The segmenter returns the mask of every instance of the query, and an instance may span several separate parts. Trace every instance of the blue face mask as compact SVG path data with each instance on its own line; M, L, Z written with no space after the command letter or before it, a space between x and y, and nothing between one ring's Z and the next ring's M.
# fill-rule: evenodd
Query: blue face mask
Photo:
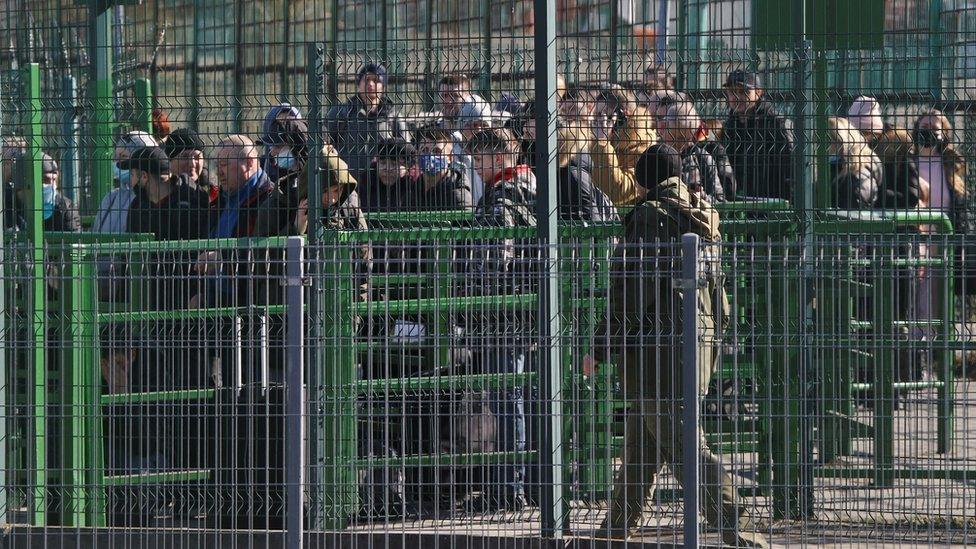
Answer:
M426 154L420 156L418 163L421 170L424 174L429 176L436 175L444 171L449 165L449 159L443 155L432 155Z
M130 187L130 174L129 170L123 170L118 167L117 164L113 163L112 166L113 177L119 181L121 187L126 188Z
M275 162L278 168L287 171L293 169L295 163L295 159L290 148L286 148L278 152L275 156Z
M43 219L47 220L51 218L54 212L56 193L56 185L46 185L45 184L42 188Z
M840 164L844 161L843 160L842 156L837 154L831 154L833 155L829 155L828 160L831 165L835 165L835 166Z

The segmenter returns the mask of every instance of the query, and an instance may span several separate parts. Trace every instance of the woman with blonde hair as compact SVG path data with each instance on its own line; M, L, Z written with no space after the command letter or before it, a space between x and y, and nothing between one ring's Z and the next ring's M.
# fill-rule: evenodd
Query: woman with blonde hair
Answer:
M861 209L870 208L875 205L882 182L883 172L881 161L873 152L858 129L845 118L831 116L828 120L829 146L831 173L831 185L833 192L833 203L835 207L847 209Z

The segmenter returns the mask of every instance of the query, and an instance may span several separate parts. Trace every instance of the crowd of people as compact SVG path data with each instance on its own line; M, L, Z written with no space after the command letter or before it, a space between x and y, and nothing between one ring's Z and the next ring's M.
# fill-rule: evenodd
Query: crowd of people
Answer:
M93 233L150 232L161 238L189 238L201 236L264 236L294 229L294 218L307 196L305 168L311 154L318 154L339 180L355 185L343 198L356 202L365 212L476 209L493 182L485 180L470 149L476 133L488 133L508 142L516 153L516 165L531 168L535 162L535 112L532 97L523 102L506 92L494 106L472 91L472 80L461 74L443 76L437 90L439 110L427 125L409 125L387 90L388 73L381 63L368 63L356 75L357 93L328 111L323 151L311 151L309 129L299 109L286 103L270 108L257 141L245 136L225 136L212 148L192 129L169 130L170 120L159 110L154 111L154 135L134 130L118 138L112 167L116 188L102 198L92 229ZM729 115L724 121L702 119L690 95L673 89L673 82L655 66L648 69L645 89L617 85L567 87L560 79L557 120L559 217L574 220L614 219L614 206L633 206L644 198L648 184L635 171L640 156L653 144L672 147L681 156L683 181L712 202L749 198L791 198L794 190L792 124L767 101L759 74L738 69L729 74L724 86ZM907 209L922 207L954 212L964 199L964 160L952 143L949 119L936 109L921 113L913 128L894 128L884 122L877 99L858 97L845 117L829 117L830 174L817 180L830 183L833 206L842 208ZM42 161L44 225L48 231L78 231L82 229L76 206L59 191L57 162L45 153ZM161 227L142 218L163 202L172 191L195 206L202 199L207 205L194 229ZM26 180L8 173L8 227L24 226ZM11 160L27 154L27 142L15 136L4 140L4 158ZM268 224L255 224L255 215L273 204L288 208ZM208 168L208 161L219 166L216 178ZM7 161L4 170L10 173L15 163Z
M321 150L315 147L302 111L284 103L269 109L256 140L246 135L225 135L212 147L190 128L171 130L163 113L155 113L155 134L131 130L117 139L113 165L114 189L101 199L91 230L98 233L149 233L159 240L255 237L307 234L311 211L320 211L322 228L366 231L368 212L471 210L476 224L507 227L536 225L535 132L537 115L532 97L523 102L507 92L494 105L473 91L471 79L461 74L444 75L437 86L438 114L422 126L409 125L387 88L389 75L381 63L367 63L356 74L356 93L327 112ZM660 200L661 185L690 205L746 199L792 199L796 190L794 137L791 123L767 98L760 74L744 70L732 70L723 85L729 116L723 121L704 120L690 95L676 89L661 67L650 67L643 87L559 85L556 142L558 217L563 220L619 223L618 209ZM854 101L845 117L829 117L829 174L816 178L829 186L834 206L846 209L932 209L949 214L958 232L971 230L964 180L965 162L952 142L950 120L938 110L923 111L911 129L886 125L878 100L863 95ZM195 283L161 282L154 307L169 309L274 303L280 290L255 273L255 259L221 257L216 251L204 251L191 258L167 257L167 261L196 275ZM32 199L29 181L15 173L16 160L28 155L27 141L9 136L3 143L6 230L26 230ZM517 292L517 284L506 284L523 260L513 245L483 246L465 273L469 284ZM42 214L45 231L82 231L78 208L60 192L57 162L45 153L42 163ZM516 451L526 448L525 413L521 389L499 390L488 399L498 422L498 451ZM529 344L508 334L475 346L474 368L483 373L518 373L524 371ZM522 466L500 464L478 509L520 509L526 505ZM357 255L360 299L373 299L368 285L375 251L366 247ZM113 369L118 357L107 357L102 368L111 391L124 392L132 388ZM99 261L100 278L110 278L125 271L115 256ZM320 196L309 196L309 166L319 165ZM103 299L118 299L110 285L100 289ZM926 314L926 299L917 299L917 314Z

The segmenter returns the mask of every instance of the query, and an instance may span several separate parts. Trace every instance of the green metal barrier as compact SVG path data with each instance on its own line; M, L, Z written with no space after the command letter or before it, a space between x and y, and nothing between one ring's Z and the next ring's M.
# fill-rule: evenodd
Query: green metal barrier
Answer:
M46 296L44 236L41 202L42 118L39 64L31 63L6 73L2 77L10 80L9 91L13 98L4 97L4 123L17 127L27 143L27 155L13 165L13 176L24 182L31 191L20 208L25 218L25 225L19 232L5 227L2 241L5 249L3 288L2 292L6 307L3 329L17 334L30 344L28 348L9 348L3 362L15 366L7 369L0 400L11 409L10 403L27 412L9 422L14 431L10 433L2 426L2 437L8 444L0 450L0 467L8 485L23 487L24 491L10 490L13 498L7 499L7 490L0 496L1 514L10 510L25 509L32 521L43 522L46 518L48 499L47 435L48 431L46 375L45 365L47 361L48 306ZM9 113L13 113L12 121L5 120ZM7 204L5 208L16 208L17 204Z
M324 310L308 312L322 328L320 362L315 365L322 383L310 397L318 406L317 425L310 431L320 460L309 465L318 472L310 504L311 517L324 528L343 528L359 507L357 472L368 467L485 464L534 460L534 451L463 454L412 454L395 458L359 456L357 418L361 401L424 391L480 390L532 385L536 374L442 374L436 369L450 365L451 315L460 310L536 310L538 297L532 294L459 296L453 294L453 248L461 242L507 238L533 240L534 228L470 228L468 212L437 212L396 219L377 215L373 222L401 228L328 232L321 253L323 279L311 281L325 288ZM799 347L795 331L802 277L794 257L796 229L780 204L722 204L724 246L722 260L734 318L725 335L726 347L716 379L752 383L755 408L726 417L703 416L708 441L723 452L757 452L759 459L757 485L742 492L771 496L776 517L797 517L801 474L799 448L800 431L797 415L802 383L793 369ZM62 482L71 513L61 519L79 526L105 524L105 487L209 479L208 471L172 471L151 475L105 476L102 454L100 406L129 403L155 403L214 399L214 389L102 395L98 363L99 327L107 324L232 317L243 312L237 307L171 311L129 310L98 311L93 264L96 256L201 250L284 247L285 239L205 240L186 242L148 242L147 237L50 234L47 251L62 249L68 258L65 279L71 281L62 297L71 344L65 360L72 389L66 393L72 421L63 434L69 460L59 467L78 473ZM564 355L567 457L574 471L575 499L600 500L609 496L614 462L622 442L621 412L628 406L618 393L615 367L602 363L591 376L580 371L581 357L590 351L596 325L606 310L614 240L623 234L620 224L574 225L560 227L564 335L573 351ZM826 418L816 426L826 456L848 453L851 438L869 434L879 448L874 469L849 469L828 465L816 469L816 476L870 477L884 484L913 473L948 479L958 471L895 471L892 462L892 391L903 388L884 376L869 388L850 381L850 361L823 362L818 403ZM359 379L360 355L389 348L388 341L367 339L357 334L357 320L379 315L420 316L430 328L431 342L417 346L432 375ZM425 249L428 271L371 275L372 291L413 288L403 295L389 294L385 300L360 300L354 267L356 246L367 243L386 246L411 246ZM933 224L951 232L947 218L906 212L887 216L855 212L831 212L815 222L813 232L826 247L838 234L891 234L904 225ZM836 318L855 296L849 279L830 272L818 283L823 291L819 313ZM852 390L875 389L888 405L876 411L873 430L847 419ZM926 384L940 390L939 441L941 452L951 447L951 377ZM873 326L883 334L898 323L890 306L880 306ZM891 277L879 277L871 292L879 306L891 289ZM943 321L945 350L951 349L951 304ZM839 329L857 330L857 320L848 316ZM261 308L268 314L283 313L282 305ZM847 264L857 265L858 256L845 251ZM411 228L422 221L432 228Z
M322 431L316 439L323 462L311 465L321 471L312 509L321 515L312 517L313 522L327 528L343 528L350 516L355 516L359 508L357 474L358 469L393 465L412 466L494 464L534 459L534 451L514 452L410 454L393 458L358 458L357 401L360 395L403 395L416 390L446 391L460 389L526 386L535 379L535 374L441 374L451 367L451 317L457 310L533 310L538 306L535 294L453 296L454 247L468 241L506 238L533 239L535 228L480 228L464 227L472 218L470 212L427 212L400 218L375 216L368 219L375 224L394 224L409 228L334 232L326 233L323 252L325 272L321 283L327 287L326 309L318 313L323 326L323 345L332 350L322 353L323 395L311 397L321 403L325 419ZM358 353L389 352L387 339L372 340L357 338L353 320L386 317L420 317L429 326L433 343L398 343L395 350L399 361L406 354L420 359L432 374L418 377L359 380L357 376ZM392 249L398 246L417 246L423 255L421 272L406 274L376 274L370 277L372 294L387 293L393 296L383 300L359 301L356 296L358 289L352 269L356 247L364 244Z
M180 484L209 480L212 476L209 470L173 470L160 472L108 475L105 468L102 407L121 404L150 404L215 400L215 389L194 389L103 394L100 366L100 333L103 326L120 323L135 325L165 321L210 318L227 318L259 311L268 314L281 314L283 306L249 307L229 307L172 311L130 310L102 312L98 303L96 257L118 254L145 254L185 251L224 251L250 248L265 249L284 249L286 238L205 240L181 242L155 242L150 240L152 235L95 235L79 233L55 233L48 235L47 252L59 258L66 282L61 300L60 333L67 343L62 364L69 384L59 404L69 411L67 423L62 432L64 462L49 465L62 472L59 493L63 510L59 521L65 526L103 526L107 524L107 488L150 484ZM42 516L34 518L36 526L46 524Z
M879 486L892 486L896 478L951 478L960 471L947 469L931 470L915 468L900 471L895 468L894 410L898 391L937 389L937 425L938 453L951 451L954 402L952 352L955 348L953 286L954 258L951 220L944 214L932 212L896 212L892 213L829 211L813 227L821 248L829 252L840 249L839 261L826 265L828 273L842 271L842 276L824 276L823 322L838 339L829 343L841 350L836 359L822 362L823 415L821 434L824 467L815 470L816 475L825 477L870 478ZM946 274L942 285L941 316L933 325L939 332L934 342L940 367L938 380L896 382L894 370L898 362L897 354L910 340L902 333L914 328L933 327L932 322L900 318L896 306L895 271L910 272L922 266L943 270ZM947 245L946 258L914 259L895 253L858 255L854 235L874 234L895 235L901 230L901 247L932 241L932 236L921 238L918 229L922 225L936 227L940 236L935 242ZM855 469L834 466L836 456L850 455L853 438L870 437L874 444L874 467ZM854 391L873 393L873 425L868 425L855 418ZM873 382L854 382L854 371L859 362L877 373ZM859 300L871 303L869 311L855 311ZM858 319L858 312L869 316Z
M606 499L612 486L613 463L622 445L622 423L618 421L627 405L617 393L616 369L612 364L600 364L593 376L584 376L580 370L581 357L588 352L594 329L607 307L606 293L610 285L609 268L615 238L622 236L622 225L614 223L594 226L569 225L561 227L564 324L573 352L564 354L564 392L569 410L564 427L565 440L571 441L567 462L575 473L576 497L586 500ZM771 410L767 406L789 381L786 373L773 376L773 363L786 364L786 356L773 356L770 352L746 363L736 357L727 357L717 377L729 379L743 377L755 380L765 398L760 399L763 407L759 414L742 422L724 421L719 417L705 423L709 440L722 451L759 452L767 466L761 468L760 479L767 491L773 483L773 470L767 465L780 464L779 479L790 473L794 478L793 487L799 482L796 472L781 465L789 462L789 452L782 449L798 439L797 425L785 425L785 410ZM390 214L370 215L368 220L407 228L372 230L366 233L349 233L338 235L338 241L411 242L427 244L485 238L533 238L533 229L465 229L471 220L470 212L424 212L401 216ZM756 201L722 204L723 232L730 241L783 241L793 230L790 205L784 201ZM491 306L508 305L535 308L534 295L502 296L486 301L482 298L451 298L442 296L401 302L361 303L353 306L360 315L374 311L399 314L434 312L448 303L456 307L469 307L482 303ZM768 308L764 318L782 318L791 308L775 309L782 300L762 299L751 305ZM792 296L783 275L774 284L773 295ZM769 278L768 263L749 274L755 280ZM765 344L762 349L784 349L783 341ZM435 380L428 380L424 387L433 388L438 385ZM739 303L744 319L747 315L746 303ZM786 502L788 495L782 491L778 499ZM779 433L790 433L784 441L779 439ZM741 287L749 287L748 280L743 278ZM452 376L452 383L464 382ZM785 320L779 329L784 334ZM772 449L781 449L774 457ZM415 229L426 225L432 229Z

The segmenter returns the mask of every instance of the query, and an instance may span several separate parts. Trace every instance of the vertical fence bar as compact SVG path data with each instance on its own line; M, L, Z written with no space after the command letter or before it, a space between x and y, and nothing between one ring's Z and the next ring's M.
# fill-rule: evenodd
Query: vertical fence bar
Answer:
M309 523L311 527L319 528L323 526L321 475L320 467L322 458L321 444L322 420L317 408L322 405L320 368L322 363L319 346L321 340L322 302L321 250L319 233L321 201L317 199L309 199L309 229L307 233L309 248L309 275L311 279L308 308L310 316L309 338L312 343L308 349L308 385L315 390L310 392L310 410L316 413L309 423L309 463L313 464L308 473L308 482L310 487L309 506L310 512ZM306 81L309 104L308 116L311 146L312 151L321 150L323 139L322 106L324 75L327 60L325 56L325 43L308 43L305 57L306 67ZM320 154L309 154L307 176L308 197L321 197L321 179L318 174L321 166ZM333 19L337 17L337 13L333 12Z
M929 87L932 97L936 100L942 100L942 47L943 39L942 34L944 30L941 24L941 19L943 0L930 0L928 18L929 22L928 37L928 49Z
M40 76L38 63L31 63L23 70L22 95L25 102L25 138L28 144L28 156L23 162L23 176L31 189L30 204L26 209L27 229L31 246L30 316L32 384L30 392L34 427L31 452L33 461L32 496L32 516L34 525L45 525L47 500L46 421L47 394L46 375L46 283L45 278L42 203L41 157L42 153L42 115L40 99Z
M619 63L619 2L615 1L610 1L609 28L610 41L609 48L609 81L612 83L618 83ZM538 18L538 8L536 12Z
M810 151L815 169L813 173L822 178L829 177L830 172L829 155L829 141L827 121L831 113L831 107L828 98L828 69L827 52L821 51L813 51L812 70L812 93L804 98L813 103L814 117L813 133L815 146ZM813 185L814 195L810 207L820 210L831 207L834 203L830 187L824 179L822 185ZM815 177L811 174L811 181Z
M942 242L949 242L946 254L945 281L942 294L942 332L940 336L940 351L933 356L939 356L938 361L942 369L941 376L943 381L938 390L938 428L937 436L938 452L942 454L950 453L953 444L955 393L954 364L954 355L950 345L955 342L955 268L962 268L955 260L955 248L963 244L952 244L951 235L947 238L943 237ZM965 299L961 305L963 313L967 313Z
M478 82L479 93L483 97L487 98L491 87L492 30L491 11L491 2L484 0L480 2L480 10L482 41L481 47L482 61L479 71L479 84Z
M101 438L94 438L88 416L102 417L98 413L100 386L89 378L90 372L98 370L97 339L97 303L91 257L83 245L73 245L70 250L66 245L62 245L60 254L69 258L68 279L65 285L66 300L70 305L70 348L63 351L71 358L63 363L70 366L70 391L66 392L70 396L66 426L65 446L70 451L64 455L69 458L63 481L67 489L63 491L71 504L65 515L71 519L70 524L76 526L91 526L97 523L96 508L99 495L89 485L88 473L97 463L90 461L89 446L101 444Z
M279 86L278 98L281 103L287 102L296 103L290 98L291 90L289 75L291 71L290 62L293 58L290 54L294 46L291 41L292 33L292 11L294 7L292 0L284 0L283 7L283 11L285 15L283 20L282 47L277 75Z
M102 198L111 190L112 182L113 133L114 111L114 90L112 70L112 14L110 10L105 10L100 13L95 10L99 2L93 0L89 1L89 45L91 50L92 70L89 80L89 95L91 103L92 116L89 122L91 166L90 171L91 193L88 199L88 211L94 211Z
M424 57L424 81L423 108L429 111L434 109L435 102L434 80L435 76L432 62L433 44L433 18L434 4L433 0L426 0L424 22L424 38L425 42Z
M674 74L675 74L675 84L678 89L690 89L685 86L687 79L684 74L687 68L687 59L689 55L689 21L690 15L694 9L694 0L689 0L688 2L682 3L678 2L676 17L676 58Z
M0 524L9 524L8 511L9 507L8 494L11 476L8 470L8 451L10 444L10 435L13 430L8 433L8 422L13 414L8 406L8 396L9 384L14 378L8 369L9 365L7 359L8 349L12 349L12 339L16 341L16 336L11 337L7 320L13 316L8 308L15 302L8 303L8 275L15 271L8 269L8 261L14 259L7 254L7 238L6 231L0 231L0 346L0 405L0 464ZM5 135L4 130L6 119L4 109L0 108L0 139ZM6 212L10 206L6 202L5 193L0 193L0 212ZM8 73L0 70L0 105L4 103L3 89L3 79ZM7 160L0 158L0 171Z
M231 109L231 131L236 134L241 132L241 120L243 104L244 82L244 41L243 35L245 28L244 7L251 4L242 0L236 0L234 7L235 22L233 34L234 38L234 63L232 83Z
M152 90L151 81L146 78L140 78L135 80L134 86L135 96L135 115L133 121L133 127L151 134L153 130L152 125Z
M380 20L381 24L380 35L380 57L379 61L395 72L395 67L392 68L389 57L389 0L379 0L380 4Z
M796 423L787 420L789 438L798 437L798 451L793 466L788 467L788 477L781 486L785 493L789 517L805 516L812 511L813 500L812 483L812 422L810 416L810 381L815 359L813 339L815 332L815 276L813 223L815 203L812 156L817 121L811 107L816 89L812 89L814 53L812 42L807 39L806 0L794 0L793 7L794 58L793 63L794 118L796 127L793 173L793 194L802 244L802 314L799 333L801 345L796 376L787 374L786 381L788 386L796 382L799 408Z
M895 381L896 350L891 341L897 332L894 326L895 312L890 300L883 297L894 295L895 287L893 278L889 273L893 272L893 254L887 253L882 256L879 268L881 274L875 282L876 292L874 296L878 318L875 329L878 333L877 342L873 349L876 355L877 373L875 377L875 398L873 432L874 451L873 461L875 486L889 488L894 486L894 415L896 394Z
M304 427L304 317L304 285L303 258L304 240L300 237L290 237L287 242L286 303L287 355L288 359L286 414L287 422L285 455L286 459L287 490L286 507L286 546L292 549L303 549L303 504L305 456Z
M189 68L188 80L190 83L190 97L188 98L190 103L189 124L192 129L199 132L199 114L200 110L199 89L199 55L200 35L202 26L201 9L202 0L193 0L193 28L192 51Z
M99 333L97 320L98 296L95 257L90 248L76 246L72 258L77 267L69 282L73 287L72 292L79 298L73 305L76 311L84 312L77 320L82 323L80 327L80 344L85 346L84 352L77 355L78 360L73 366L80 369L79 375L82 382L83 391L77 395L81 403L84 439L80 442L85 454L81 457L86 465L84 479L87 492L84 496L87 526L104 526L107 522L106 510L107 500L105 489L105 459L103 443L103 418L100 399L101 395L102 381L98 354L99 344Z
M77 80L72 75L66 75L62 80L62 96L65 103L63 112L61 129L64 146L61 157L61 189L66 197L76 202L81 194L80 183L79 156L80 140L78 119L77 115L78 109Z
M667 36L668 22L670 15L670 4L671 0L658 0L657 28L655 38L655 61L660 66L665 66L667 61Z
M540 398L547 406L540 431L539 450L541 493L541 531L543 538L561 538L568 518L563 497L562 467L563 453L562 443L561 366L562 335L559 285L556 156L556 59L555 42L556 20L555 0L535 0L536 33L534 47L535 52L536 118L537 145L536 156L537 196L536 211L543 269L539 294L539 341L545 342L539 356Z
M325 287L320 317L314 321L323 325L322 339L317 343L328 348L320 358L321 378L322 395L316 403L321 424L316 444L321 445L318 463L320 484L314 488L322 492L323 514L320 529L343 529L358 506L358 492L356 482L357 433L356 428L357 416L356 395L353 388L357 373L353 348L353 338L355 327L354 295L357 291L354 280L352 245L339 239L334 231L329 231L328 239L322 238L327 253L321 260L323 272L321 281Z
M327 64L324 69L324 73L328 76L328 83L325 95L326 99L326 105L330 108L338 103L338 40L339 28L338 21L340 13L339 0L331 0L330 5L331 18L326 28L327 32L325 41L328 45L329 51L326 61Z
M681 286L684 291L682 301L683 305L682 388L683 414L682 435L684 477L683 484L684 507L683 511L684 525L684 547L695 549L699 548L699 467L698 460L700 440L699 430L700 398L698 387L699 381L699 358L698 273L699 235L689 233L682 236L682 271ZM714 343L706 341L702 343L708 345Z

